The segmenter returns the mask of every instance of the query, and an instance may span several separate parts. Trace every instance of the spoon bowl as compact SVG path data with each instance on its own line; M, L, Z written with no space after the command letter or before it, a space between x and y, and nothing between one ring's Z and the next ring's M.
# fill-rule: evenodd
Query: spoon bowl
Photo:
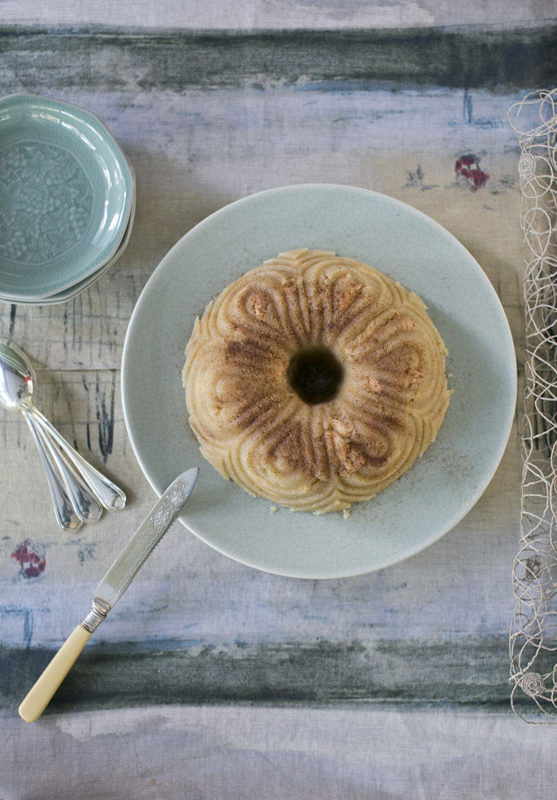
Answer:
M4 343L0 343L0 404L7 408L18 408L30 400L34 392L35 376L34 370L28 361L23 359L16 345L9 346Z

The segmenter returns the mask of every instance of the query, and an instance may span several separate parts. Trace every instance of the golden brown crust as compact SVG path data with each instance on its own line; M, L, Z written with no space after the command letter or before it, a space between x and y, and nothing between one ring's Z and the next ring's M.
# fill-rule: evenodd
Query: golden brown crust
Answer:
M190 424L199 441L203 455L217 470L250 492L297 510L327 511L345 509L353 502L370 498L404 473L435 438L450 402L445 373L445 347L419 298L380 272L357 261L321 251L299 250L284 253L247 273L224 289L196 322L187 349L183 373ZM293 357L311 348L327 349L341 366L343 376L335 395L323 402L309 403L300 397L288 376Z

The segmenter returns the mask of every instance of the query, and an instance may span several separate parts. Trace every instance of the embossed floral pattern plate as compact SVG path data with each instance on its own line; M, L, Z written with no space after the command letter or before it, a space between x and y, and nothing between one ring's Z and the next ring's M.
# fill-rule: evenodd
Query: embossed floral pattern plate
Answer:
M337 578L360 574L388 566L421 551L451 529L478 501L496 470L510 434L516 398L516 363L511 333L500 302L490 282L470 253L445 229L415 209L384 195L353 187L329 185L302 185L269 190L237 201L210 216L185 235L164 258L147 283L133 311L124 348L122 386L125 419L132 446L146 476L158 495L185 467L199 465L201 469L197 490L180 521L211 547L243 563L272 573L305 578ZM435 442L407 473L370 501L354 505L348 520L340 513L317 515L280 508L273 513L270 501L249 496L232 482L226 482L202 457L188 425L181 376L185 348L197 315L232 280L280 252L303 247L330 250L374 265L422 297L448 348L447 372L453 393L447 415Z
M38 300L63 291L84 280L108 262L116 252L127 229L133 204L134 176L127 159L106 128L94 114L62 101L39 96L22 94L9 96L0 100L0 295L4 298Z
M25 305L53 305L67 302L73 299L97 282L120 258L123 254L128 246L132 231L135 214L135 201L133 202L130 217L123 237L116 251L112 257L96 271L83 280L57 293L50 295L45 298L33 299L22 297L3 298L0 293L0 300L5 299L9 302Z

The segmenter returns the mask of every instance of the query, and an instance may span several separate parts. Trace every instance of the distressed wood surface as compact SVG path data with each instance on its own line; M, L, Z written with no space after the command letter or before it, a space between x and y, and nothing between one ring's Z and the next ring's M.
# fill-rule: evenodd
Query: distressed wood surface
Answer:
M2 456L0 555L1 697L13 775L18 763L13 746L27 747L41 740L16 728L15 707L41 668L88 609L94 586L154 501L127 439L120 400L120 363L127 324L142 287L168 249L197 222L230 201L265 188L293 183L326 182L359 185L392 195L430 215L454 234L476 257L500 296L512 329L522 374L522 269L517 142L506 120L507 109L532 87L557 81L550 55L556 40L556 27L486 31L358 31L242 33L126 29L32 28L21 18L0 35L0 92L28 91L56 96L97 112L127 153L137 174L138 206L130 247L118 263L89 290L66 305L40 308L0 304L0 337L16 340L34 359L39 380L38 403L69 441L127 489L129 508L69 537L56 528L40 463L22 419L0 409ZM124 712L135 726L152 717L142 711L146 705L235 703L320 705L349 701L384 703L393 708L476 709L509 713L507 636L513 607L511 569L519 538L520 456L516 430L490 487L467 517L439 542L414 558L377 573L343 581L300 581L266 575L224 558L175 524L118 607L93 638L42 721L53 734L66 719L71 738L85 736L80 721L113 708L101 717L126 752L131 745L114 721ZM458 157L474 153L489 177L477 191L454 172ZM173 716L171 741L193 754ZM136 783L123 797L161 796ZM36 553L40 571L15 554ZM9 797L28 797L9 779ZM356 721L344 706L339 719ZM367 736L377 723L361 723Z
M394 81L390 87L369 83L377 62L365 56L377 38L375 32L354 34L355 48L335 75L328 48L310 35L251 37L252 61L244 63L247 41L226 33L221 39L171 33L123 35L37 32L8 33L10 60L4 62L3 89L53 93L99 113L128 154L137 172L138 206L134 231L127 253L95 286L67 305L43 308L2 305L0 333L20 343L37 362L40 406L70 440L130 491L130 508L70 537L60 534L52 519L46 485L24 423L7 410L1 413L0 437L4 440L3 519L3 655L6 672L4 703L10 708L37 669L89 605L91 590L154 499L131 452L122 416L119 379L122 348L129 318L144 283L169 247L199 220L231 200L269 186L310 181L352 183L393 195L431 215L459 238L479 260L502 299L519 347L521 343L519 194L516 175L517 145L505 119L508 107L522 95L511 74L505 91L423 86L419 91ZM212 552L178 526L156 552L122 604L94 639L52 706L109 702L99 684L84 696L74 690L92 663L127 661L142 686L167 650L157 698L196 701L211 697L256 699L282 696L328 698L354 696L500 703L507 696L505 638L512 607L510 569L518 538L519 458L514 435L500 470L476 508L443 541L409 561L377 574L339 582L298 582L257 573ZM473 151L491 177L477 192L455 178L455 159ZM30 578L12 554L23 544L46 559L44 572ZM456 644L467 656L448 672L444 688L428 675L453 658ZM114 665L112 674L123 690L110 692L110 704L130 702L123 687L128 678ZM312 75L292 84L288 73L297 54ZM175 695L175 652L190 678ZM389 57L400 68L401 36L391 39ZM225 676L233 662L243 677L239 688ZM407 661L407 637L421 657ZM332 48L335 53L345 44L345 33L340 35ZM30 54L49 67L38 73ZM208 75L197 69L210 53ZM145 699L145 690L132 693L136 702ZM465 47L458 48L463 64L469 59ZM446 62L446 48L439 49L440 66ZM291 659L307 668L289 670ZM263 668L265 682L255 678Z

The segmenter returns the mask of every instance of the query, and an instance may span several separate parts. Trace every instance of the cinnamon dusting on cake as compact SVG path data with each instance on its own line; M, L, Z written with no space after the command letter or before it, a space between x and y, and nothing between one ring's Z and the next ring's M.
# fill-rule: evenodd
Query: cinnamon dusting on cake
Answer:
M362 263L321 251L298 250L279 255L230 284L207 308L187 347L184 374L190 421L207 460L249 491L294 509L322 512L347 508L354 501L371 497L407 470L437 434L450 399L444 372L445 348L420 299L378 271ZM330 351L341 365L342 378L338 389L322 395L307 399L302 389L290 384L289 369L293 359L302 351Z

